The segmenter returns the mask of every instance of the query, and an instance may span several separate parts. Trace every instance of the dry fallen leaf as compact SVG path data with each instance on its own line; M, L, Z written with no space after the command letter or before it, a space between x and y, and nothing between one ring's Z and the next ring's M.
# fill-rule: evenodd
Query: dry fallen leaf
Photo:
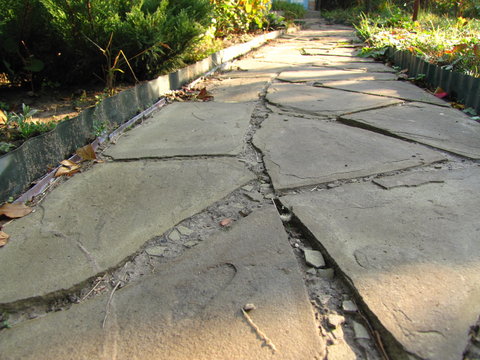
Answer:
M59 177L64 175L69 176L71 176L79 171L81 167L80 165L72 161L68 160L64 160L59 163L63 166L58 168L58 169L55 174L55 177Z
M95 160L98 158L97 157L93 148L91 144L89 144L81 148L77 149L76 154L82 158L84 160Z
M6 203L0 207L0 215L3 215L13 219L14 218L20 218L25 216L32 212L33 209L23 204L14 204Z
M440 87L437 87L434 93L434 97L435 96L441 99L446 97L447 95L448 97L448 93Z
M223 219L220 223L221 226L223 227L227 227L231 225L233 221L233 219L229 218L225 218L227 219Z
M0 109L0 124L6 124L7 122L7 117L3 110Z
M9 235L2 231L0 231L0 247L2 247L6 245L8 241L9 237Z
M78 166L78 164L70 160L64 160L60 162L60 164L66 167L73 167Z
M208 101L213 100L213 98L212 94L208 92L206 88L202 88L196 98L204 101Z

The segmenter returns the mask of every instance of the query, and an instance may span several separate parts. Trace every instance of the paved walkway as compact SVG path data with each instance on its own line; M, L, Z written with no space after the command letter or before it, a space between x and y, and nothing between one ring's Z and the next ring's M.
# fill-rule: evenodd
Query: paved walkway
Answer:
M464 357L471 341L469 332L480 314L480 253L478 211L480 204L480 125L440 100L409 83L398 81L392 69L367 59L355 57L356 47L352 29L309 20L309 29L288 35L233 64L230 70L199 83L215 96L212 102L174 102L126 134L102 154L108 160L76 175L56 188L36 208L36 212L5 227L12 239L0 252L0 309L15 315L12 328L0 331L0 359L325 359L356 359L355 352L338 352L331 336L319 330L310 301L307 287L331 265L350 285L356 303L369 319L373 332L365 333L366 324L351 323L357 340L379 338L391 359L474 359L474 348ZM325 258L292 240L292 228L303 231ZM349 301L339 302L338 313L353 311ZM306 254L308 266L299 262L294 254ZM330 328L338 326L330 317Z

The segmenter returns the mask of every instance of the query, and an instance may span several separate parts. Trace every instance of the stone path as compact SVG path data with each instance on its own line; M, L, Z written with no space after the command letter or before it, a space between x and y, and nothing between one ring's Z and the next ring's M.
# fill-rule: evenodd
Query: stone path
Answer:
M288 35L231 64L230 69L199 82L198 88L206 87L214 96L214 102L178 102L167 106L103 151L105 161L57 185L36 207L35 212L4 227L12 239L0 252L0 320L12 327L0 330L0 359L386 359L480 359L478 321L480 313L480 254L478 211L480 204L480 125L432 95L408 83L397 81L393 69L356 56L355 36L349 27L325 25L320 20L308 19L309 29Z

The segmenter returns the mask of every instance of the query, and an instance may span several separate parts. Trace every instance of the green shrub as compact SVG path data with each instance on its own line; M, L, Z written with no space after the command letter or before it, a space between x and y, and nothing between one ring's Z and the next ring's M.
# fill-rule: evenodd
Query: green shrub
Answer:
M304 17L306 12L305 7L304 9L303 5L294 3L290 3L286 1L278 0L274 0L272 4L272 10L279 11L283 11L284 13L284 17L288 20L299 19Z
M179 58L182 54L201 34L205 32L211 21L211 7L208 0L136 0L132 1L122 0L84 0L72 1L40 0L51 16L53 25L67 45L67 55L75 65L71 75L84 77L84 71L102 68L102 73L96 75L105 79L114 72L122 72L128 77L136 76L139 80L154 77L172 62ZM123 56L119 56L121 50Z
M7 74L9 81L13 83L29 83L33 85L35 81L40 82L41 78L40 73L48 66L55 62L60 47L59 42L53 33L48 20L48 14L37 0L0 0L0 73Z
M257 29L263 29L269 26L267 17L270 9L270 0L210 0L214 7L215 31L216 36L223 37L233 34L238 34Z

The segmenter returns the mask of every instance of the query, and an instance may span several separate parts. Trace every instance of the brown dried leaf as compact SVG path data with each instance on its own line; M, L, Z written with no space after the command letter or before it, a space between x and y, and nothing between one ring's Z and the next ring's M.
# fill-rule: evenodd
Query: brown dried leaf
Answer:
M77 149L76 154L82 158L84 160L95 160L98 158L97 157L93 148L91 144L89 144L81 148Z
M66 175L67 176L71 176L76 173L79 172L80 168L80 165L75 165L70 167L64 166L59 167L56 173L55 172L55 177L58 177Z
M0 207L0 215L2 215L6 216L10 218L20 218L25 216L31 213L33 209L23 204L14 204L6 203Z
M225 218L227 219L223 219L220 223L220 224L222 227L226 227L230 226L233 222L233 219L229 218Z
M3 110L0 109L0 124L6 124L7 122L7 117Z
M213 95L207 91L206 87L202 88L197 96L197 100L198 99L205 101L213 100Z
M8 243L9 235L2 231L0 231L0 247L2 247L6 245Z

